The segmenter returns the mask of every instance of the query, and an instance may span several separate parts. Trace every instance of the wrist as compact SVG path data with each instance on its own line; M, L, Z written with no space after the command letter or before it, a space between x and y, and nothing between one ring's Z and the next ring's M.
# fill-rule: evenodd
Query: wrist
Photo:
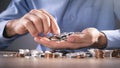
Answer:
M93 48L97 48L102 49L106 48L107 44L107 39L104 33L100 32L100 35L97 42L95 42L92 46Z
M14 23L13 25L14 21L15 20L10 20L12 21L9 21L6 25L4 29L3 36L7 38L10 38L16 35L15 31L14 30Z
M104 33L100 32L100 36L98 40L98 45L100 45L100 48L106 48L107 44L107 39Z

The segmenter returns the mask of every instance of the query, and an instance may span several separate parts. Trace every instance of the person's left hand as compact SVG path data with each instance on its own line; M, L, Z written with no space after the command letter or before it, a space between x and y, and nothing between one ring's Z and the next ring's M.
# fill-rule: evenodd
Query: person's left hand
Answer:
M97 29L93 28L87 28L85 29L79 34L73 34L67 37L67 41L57 41L49 40L48 38L44 37L35 37L34 39L36 42L41 44L47 47L51 48L60 49L65 49L63 48L67 49L66 48L70 49L74 49L86 47L93 46L91 45L97 44L98 49L99 48L102 47L100 48L105 47L106 42L106 38L104 34L98 31Z

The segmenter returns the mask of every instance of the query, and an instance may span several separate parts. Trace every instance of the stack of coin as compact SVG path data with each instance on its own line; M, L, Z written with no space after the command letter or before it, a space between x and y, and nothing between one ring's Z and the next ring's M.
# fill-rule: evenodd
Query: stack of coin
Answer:
M104 54L104 58L112 58L112 56L113 50L103 50Z
M49 51L45 51L45 58L52 58L53 57L53 53Z
M66 58L75 58L79 59L84 58L86 57L86 53L84 52L77 52L73 53L68 53L66 54Z
M41 57L41 55L43 52L44 51L32 50L31 51L31 57Z
M91 57L95 58L95 51L94 50L96 49L88 49L88 51L91 55Z
M16 57L16 54L19 52L7 51L0 51L0 57Z
M67 53L66 56L66 58L76 58L77 57L76 53Z
M85 52L85 57L87 58L92 57L92 54L89 52Z
M113 49L112 57L120 58L120 50L119 49L115 49L114 51Z
M76 57L77 59L86 58L86 53L84 52L78 52L77 54L76 52Z
M19 57L24 57L30 52L29 49L19 49L19 53L18 53L14 56Z
M53 57L51 58L62 58L63 57L63 53L58 52L54 52L56 53L53 53Z
M95 50L95 57L98 58L104 58L104 52L103 51L99 49L95 49L94 52Z

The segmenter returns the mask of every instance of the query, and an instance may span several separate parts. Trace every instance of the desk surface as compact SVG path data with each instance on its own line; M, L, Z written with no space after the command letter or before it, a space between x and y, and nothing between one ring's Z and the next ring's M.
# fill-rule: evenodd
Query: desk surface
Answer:
M92 58L88 59L64 59L66 58L62 59L49 59L33 58L18 58L8 57L10 58L6 57L1 57L0 60L0 68L120 68L120 61L119 57L117 60L117 58L107 59L96 59Z

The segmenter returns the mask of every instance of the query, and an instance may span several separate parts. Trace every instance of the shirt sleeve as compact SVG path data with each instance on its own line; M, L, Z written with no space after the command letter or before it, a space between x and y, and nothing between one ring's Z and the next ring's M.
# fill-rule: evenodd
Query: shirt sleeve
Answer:
M120 28L116 30L109 30L101 31L106 35L107 39L107 47L105 48L110 49L116 49L120 48ZM113 0L114 4L114 13L118 20L120 20L120 0Z
M120 30L108 30L106 31L101 31L106 35L107 39L107 45L106 49L116 49L120 48Z
M8 44L10 44L16 37L9 38L5 38L3 35L4 30L5 26L8 22L10 20L17 19L21 17L25 14L30 10L28 6L27 5L26 0L11 0L11 2L5 11L3 11L0 15L0 49L2 49L8 46Z

